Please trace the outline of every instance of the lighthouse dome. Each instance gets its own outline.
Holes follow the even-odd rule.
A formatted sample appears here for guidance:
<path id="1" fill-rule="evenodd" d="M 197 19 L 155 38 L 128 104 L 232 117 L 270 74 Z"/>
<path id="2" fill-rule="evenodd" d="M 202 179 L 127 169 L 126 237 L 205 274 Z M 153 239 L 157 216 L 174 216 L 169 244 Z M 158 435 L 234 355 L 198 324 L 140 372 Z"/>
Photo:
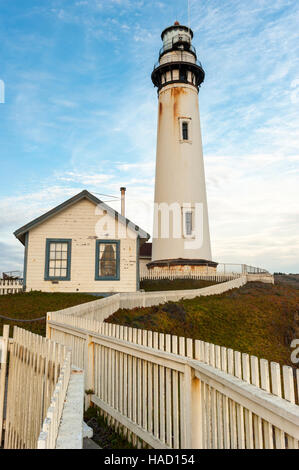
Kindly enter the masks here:
<path id="1" fill-rule="evenodd" d="M 186 26 L 182 25 L 177 21 L 173 25 L 168 27 L 162 32 L 161 37 L 163 41 L 163 47 L 164 51 L 169 50 L 175 48 L 190 49 L 191 43 L 193 37 L 193 33 L 191 29 Z"/>

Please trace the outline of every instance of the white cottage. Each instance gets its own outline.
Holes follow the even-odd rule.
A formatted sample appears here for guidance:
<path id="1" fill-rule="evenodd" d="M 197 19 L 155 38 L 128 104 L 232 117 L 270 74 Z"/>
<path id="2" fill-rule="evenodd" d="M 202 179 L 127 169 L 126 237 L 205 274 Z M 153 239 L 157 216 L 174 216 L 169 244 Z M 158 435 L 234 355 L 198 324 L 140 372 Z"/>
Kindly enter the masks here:
<path id="1" fill-rule="evenodd" d="M 37 290 L 47 292 L 75 292 L 92 293 L 133 292 L 139 289 L 139 256 L 140 246 L 150 238 L 149 234 L 144 231 L 90 193 L 85 190 L 17 230 L 14 234 L 25 247 L 24 266 L 24 285 L 26 291 Z"/>

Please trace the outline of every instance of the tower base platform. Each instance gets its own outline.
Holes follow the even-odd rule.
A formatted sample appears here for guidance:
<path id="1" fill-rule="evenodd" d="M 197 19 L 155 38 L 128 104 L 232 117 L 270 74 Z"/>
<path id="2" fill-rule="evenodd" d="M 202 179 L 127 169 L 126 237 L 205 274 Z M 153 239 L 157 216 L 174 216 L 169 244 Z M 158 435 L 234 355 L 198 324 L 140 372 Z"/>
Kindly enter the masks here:
<path id="1" fill-rule="evenodd" d="M 218 263 L 209 260 L 199 259 L 194 259 L 178 258 L 176 259 L 172 259 L 156 260 L 151 262 L 146 265 L 149 270 L 154 273 L 156 271 L 160 273 L 162 272 L 174 274 L 183 274 L 204 275 L 215 274 L 217 269 Z"/>

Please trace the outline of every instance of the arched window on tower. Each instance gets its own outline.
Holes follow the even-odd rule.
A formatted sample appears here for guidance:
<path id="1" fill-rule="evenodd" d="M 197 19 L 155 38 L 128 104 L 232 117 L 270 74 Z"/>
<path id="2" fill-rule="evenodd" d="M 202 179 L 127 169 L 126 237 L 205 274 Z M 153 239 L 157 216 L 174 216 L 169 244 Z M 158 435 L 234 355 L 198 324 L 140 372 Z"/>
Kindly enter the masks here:
<path id="1" fill-rule="evenodd" d="M 182 136 L 183 140 L 189 140 L 189 134 L 188 123 L 187 121 L 183 121 L 182 124 Z"/>

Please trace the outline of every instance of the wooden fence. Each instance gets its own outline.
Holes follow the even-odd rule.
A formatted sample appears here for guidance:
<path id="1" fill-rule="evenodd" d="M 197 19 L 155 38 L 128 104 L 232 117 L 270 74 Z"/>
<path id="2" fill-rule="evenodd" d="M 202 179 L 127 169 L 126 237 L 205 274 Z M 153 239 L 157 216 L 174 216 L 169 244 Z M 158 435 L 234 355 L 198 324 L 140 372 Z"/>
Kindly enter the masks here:
<path id="1" fill-rule="evenodd" d="M 238 278 L 242 276 L 242 274 L 236 274 L 230 273 L 226 274 L 224 273 L 202 274 L 191 272 L 176 272 L 170 269 L 166 272 L 164 268 L 160 270 L 157 268 L 154 269 L 156 270 L 142 269 L 140 273 L 140 280 L 160 280 L 164 279 L 171 280 L 179 279 L 200 280 L 204 280 L 214 282 L 224 282 Z"/>
<path id="2" fill-rule="evenodd" d="M 170 301 L 174 302 L 183 299 L 191 299 L 199 296 L 203 296 L 220 294 L 229 290 L 240 287 L 246 284 L 247 280 L 246 276 L 242 276 L 228 281 L 209 286 L 204 288 L 183 290 L 162 291 L 148 292 L 141 292 L 114 294 L 108 297 L 57 311 L 57 314 L 77 316 L 96 320 L 102 322 L 119 309 L 125 308 L 148 307 L 164 303 Z"/>
<path id="3" fill-rule="evenodd" d="M 65 401 L 71 370 L 71 351 L 66 347 L 14 326 L 13 339 L 9 339 L 9 327 L 4 326 L 1 348 L 0 405 L 0 447 L 2 442 L 3 428 L 4 426 L 4 449 L 13 449 L 55 448 L 63 407 Z M 6 381 L 7 370 L 8 368 L 8 377 Z"/>
<path id="4" fill-rule="evenodd" d="M 191 271 L 190 267 L 186 267 L 186 271 L 176 269 L 176 267 L 163 268 L 155 267 L 155 269 L 149 269 L 143 264 L 140 269 L 140 280 L 154 280 L 165 279 L 169 280 L 180 279 L 209 280 L 217 282 L 223 282 L 234 279 L 238 277 L 247 275 L 248 274 L 270 275 L 268 271 L 264 269 L 243 264 L 219 263 L 216 270 L 208 266 L 201 266 L 201 272 Z"/>
<path id="5" fill-rule="evenodd" d="M 19 293 L 23 291 L 23 281 L 21 280 L 1 280 L 0 278 L 0 295 L 12 294 Z"/>
<path id="6" fill-rule="evenodd" d="M 99 407 L 109 423 L 138 447 L 169 448 L 202 448 L 206 449 L 229 448 L 267 449 L 276 448 L 298 448 L 299 429 L 298 385 L 299 379 L 298 371 L 295 379 L 293 368 L 286 366 L 282 367 L 278 364 L 212 344 L 197 340 L 99 322 L 69 315 L 53 313 L 48 315 L 47 333 L 50 338 L 72 348 L 74 363 L 79 367 L 84 367 L 86 379 L 85 388 L 93 392 L 88 396 L 90 402 Z"/>

